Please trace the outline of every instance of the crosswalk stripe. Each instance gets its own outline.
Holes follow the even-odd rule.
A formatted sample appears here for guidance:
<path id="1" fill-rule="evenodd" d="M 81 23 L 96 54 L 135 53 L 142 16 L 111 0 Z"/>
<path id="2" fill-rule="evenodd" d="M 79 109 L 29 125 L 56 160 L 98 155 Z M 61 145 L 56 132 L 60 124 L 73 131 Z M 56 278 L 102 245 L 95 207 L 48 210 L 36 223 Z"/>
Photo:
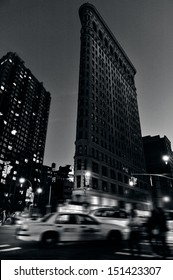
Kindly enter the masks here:
<path id="1" fill-rule="evenodd" d="M 116 252 L 113 254 L 127 255 L 131 255 L 131 253 L 127 252 Z M 145 254 L 141 254 L 138 256 L 142 257 L 146 257 L 153 258 L 153 256 L 151 255 Z"/>
<path id="2" fill-rule="evenodd" d="M 9 247 L 11 245 L 7 244 L 1 244 L 0 247 Z"/>
<path id="3" fill-rule="evenodd" d="M 0 249 L 0 252 L 4 252 L 18 250 L 23 249 L 20 247 L 14 247 L 12 248 Z"/>

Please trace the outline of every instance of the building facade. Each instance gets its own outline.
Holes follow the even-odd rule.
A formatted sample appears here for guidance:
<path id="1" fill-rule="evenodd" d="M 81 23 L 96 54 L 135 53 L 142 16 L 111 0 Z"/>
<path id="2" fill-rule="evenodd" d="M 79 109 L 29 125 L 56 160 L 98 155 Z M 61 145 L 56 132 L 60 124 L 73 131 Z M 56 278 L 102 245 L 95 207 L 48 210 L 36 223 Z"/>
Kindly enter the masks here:
<path id="1" fill-rule="evenodd" d="M 101 16 L 93 5 L 86 3 L 80 7 L 79 12 L 81 23 L 81 40 L 80 63 L 78 101 L 77 124 L 74 161 L 75 181 L 75 185 L 73 195 L 74 200 L 82 201 L 86 200 L 91 206 L 117 206 L 128 209 L 133 205 L 142 210 L 147 210 L 150 206 L 150 198 L 148 194 L 147 184 L 142 176 L 138 181 L 138 185 L 132 188 L 129 185 L 129 178 L 133 172 L 144 173 L 145 167 L 139 115 L 138 109 L 136 88 L 134 78 L 136 71 L 133 65 L 116 39 Z"/>
<path id="2" fill-rule="evenodd" d="M 50 104 L 51 98 L 50 93 L 45 90 L 42 83 L 37 80 L 31 72 L 30 70 L 25 67 L 24 63 L 16 53 L 9 53 L 0 59 L 0 190 L 1 196 L 5 195 L 7 197 L 11 196 L 11 198 L 20 201 L 20 196 L 24 195 L 28 186 L 32 187 L 34 191 L 40 184 L 40 175 L 43 162 L 47 129 Z M 18 179 L 22 177 L 26 179 L 22 190 L 20 190 L 21 185 Z"/>
<path id="3" fill-rule="evenodd" d="M 161 206 L 165 208 L 173 209 L 173 157 L 173 153 L 170 140 L 166 136 L 162 137 L 158 136 L 147 136 L 143 137 L 143 141 L 144 153 L 146 165 L 146 170 L 148 174 L 156 174 L 156 176 L 152 175 L 152 180 L 153 198 L 157 204 L 157 206 Z M 166 155 L 167 162 L 164 160 Z"/>

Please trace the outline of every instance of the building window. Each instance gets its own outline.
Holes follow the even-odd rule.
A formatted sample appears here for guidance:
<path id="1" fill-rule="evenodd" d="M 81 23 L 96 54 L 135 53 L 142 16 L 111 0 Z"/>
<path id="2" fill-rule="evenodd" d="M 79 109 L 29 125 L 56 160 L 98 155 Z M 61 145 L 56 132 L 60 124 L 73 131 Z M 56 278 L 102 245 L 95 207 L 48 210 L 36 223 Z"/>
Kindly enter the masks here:
<path id="1" fill-rule="evenodd" d="M 80 188 L 81 186 L 81 176 L 77 176 L 77 188 Z"/>
<path id="2" fill-rule="evenodd" d="M 124 190 L 123 186 L 120 186 L 119 184 L 118 189 L 118 193 L 119 195 L 123 195 L 124 194 Z"/>
<path id="3" fill-rule="evenodd" d="M 92 162 L 92 171 L 96 173 L 99 173 L 99 167 L 97 163 L 96 162 Z"/>
<path id="4" fill-rule="evenodd" d="M 103 39 L 103 34 L 101 30 L 99 30 L 99 37 L 102 41 Z"/>
<path id="5" fill-rule="evenodd" d="M 108 191 L 107 182 L 106 181 L 102 181 L 102 190 L 106 192 Z"/>
<path id="6" fill-rule="evenodd" d="M 112 193 L 116 193 L 116 185 L 112 183 L 111 184 L 111 191 Z"/>
<path id="7" fill-rule="evenodd" d="M 78 159 L 77 162 L 77 170 L 81 170 L 81 159 Z"/>
<path id="8" fill-rule="evenodd" d="M 94 178 L 92 178 L 92 188 L 94 189 L 98 189 L 98 179 Z"/>
<path id="9" fill-rule="evenodd" d="M 116 175 L 115 170 L 112 170 L 111 168 L 110 173 L 112 179 L 116 179 Z"/>
<path id="10" fill-rule="evenodd" d="M 104 176 L 108 176 L 108 172 L 107 168 L 108 167 L 102 166 L 102 175 Z"/>
<path id="11" fill-rule="evenodd" d="M 105 37 L 105 45 L 108 49 L 108 41 Z"/>
<path id="12" fill-rule="evenodd" d="M 96 33 L 97 33 L 97 27 L 95 22 L 93 22 L 93 28 Z"/>
<path id="13" fill-rule="evenodd" d="M 118 173 L 118 180 L 119 182 L 123 182 L 123 177 L 121 173 Z"/>
<path id="14" fill-rule="evenodd" d="M 79 145 L 78 148 L 78 154 L 81 155 L 82 155 L 82 145 Z"/>

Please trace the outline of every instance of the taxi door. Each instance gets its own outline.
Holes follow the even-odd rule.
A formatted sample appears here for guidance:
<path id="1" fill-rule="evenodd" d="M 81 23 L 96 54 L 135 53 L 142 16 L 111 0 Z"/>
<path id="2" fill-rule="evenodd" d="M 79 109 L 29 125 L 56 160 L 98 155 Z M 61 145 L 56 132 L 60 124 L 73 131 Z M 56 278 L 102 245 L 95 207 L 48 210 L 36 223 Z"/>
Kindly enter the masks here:
<path id="1" fill-rule="evenodd" d="M 81 241 L 94 240 L 100 240 L 102 235 L 102 230 L 100 225 L 96 220 L 89 216 L 84 214 L 78 214 L 77 217 L 77 221 L 79 224 L 79 237 Z"/>
<path id="2" fill-rule="evenodd" d="M 78 241 L 79 239 L 79 225 L 77 224 L 75 215 L 71 214 L 67 214 L 65 213 L 61 214 L 61 212 L 56 219 L 55 224 L 58 234 L 59 232 L 60 237 L 60 241 Z"/>

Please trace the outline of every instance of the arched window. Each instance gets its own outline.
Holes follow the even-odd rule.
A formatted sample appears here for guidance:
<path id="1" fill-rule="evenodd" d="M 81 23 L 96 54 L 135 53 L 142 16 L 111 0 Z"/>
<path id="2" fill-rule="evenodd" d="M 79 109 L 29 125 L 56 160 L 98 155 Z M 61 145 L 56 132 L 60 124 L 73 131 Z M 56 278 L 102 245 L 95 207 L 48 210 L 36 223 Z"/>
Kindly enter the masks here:
<path id="1" fill-rule="evenodd" d="M 99 37 L 102 41 L 103 39 L 103 34 L 101 30 L 99 30 Z"/>
<path id="2" fill-rule="evenodd" d="M 108 49 L 108 41 L 106 37 L 105 40 L 105 45 Z"/>
<path id="3" fill-rule="evenodd" d="M 117 53 L 114 53 L 115 59 L 117 61 L 118 61 L 118 57 Z"/>
<path id="4" fill-rule="evenodd" d="M 96 33 L 97 33 L 97 26 L 95 22 L 93 22 L 93 28 Z"/>
<path id="5" fill-rule="evenodd" d="M 110 46 L 110 52 L 112 56 L 113 54 L 113 48 L 111 44 Z"/>

